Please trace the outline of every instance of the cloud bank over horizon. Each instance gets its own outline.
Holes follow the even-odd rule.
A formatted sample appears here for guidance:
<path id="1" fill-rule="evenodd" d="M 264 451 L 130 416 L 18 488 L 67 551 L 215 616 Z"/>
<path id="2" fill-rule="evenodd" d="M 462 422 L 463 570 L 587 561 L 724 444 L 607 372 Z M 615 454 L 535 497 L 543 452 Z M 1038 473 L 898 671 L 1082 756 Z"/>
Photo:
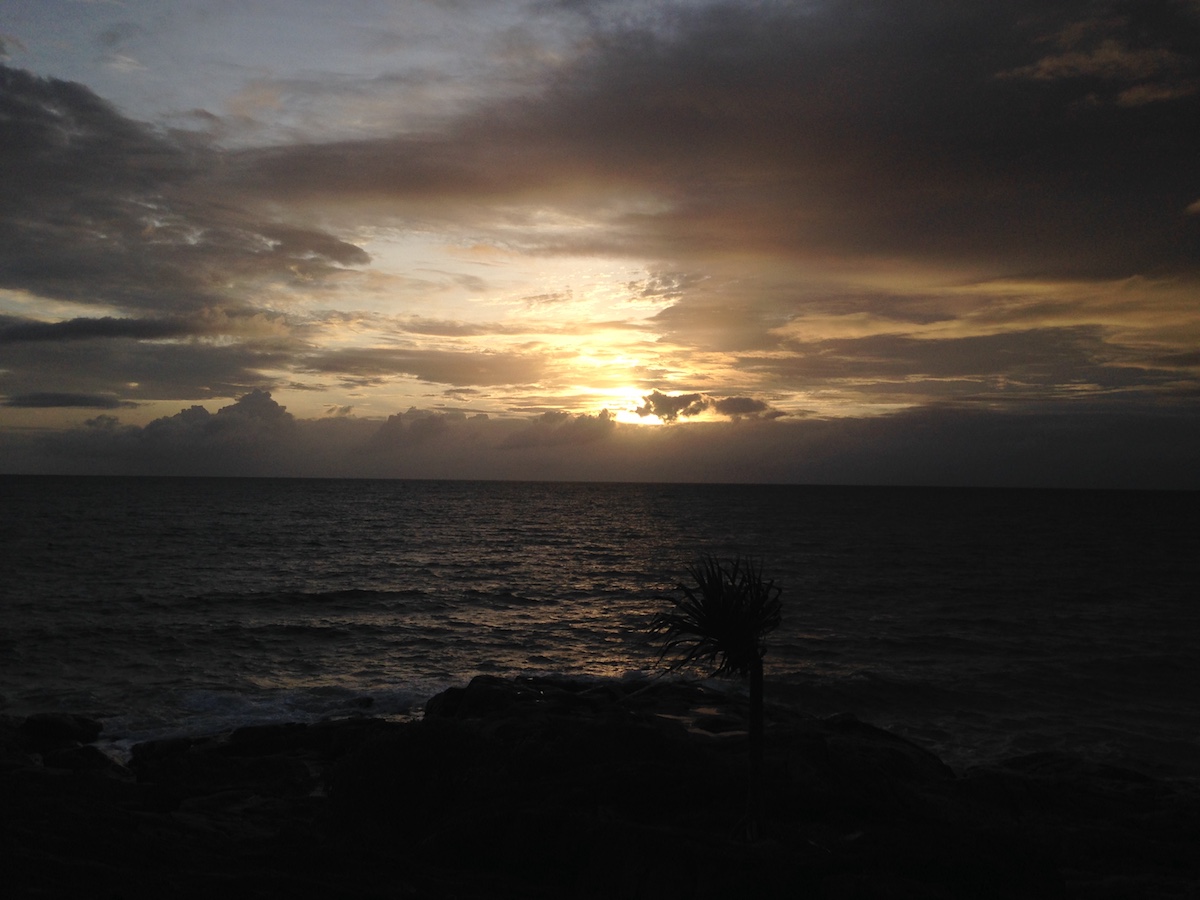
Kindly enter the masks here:
<path id="1" fill-rule="evenodd" d="M 125 424 L 109 412 L 92 416 L 79 428 L 10 434 L 0 445 L 0 468 L 9 473 L 85 475 L 303 477 L 569 481 L 857 484 L 862 485 L 1173 489 L 1200 489 L 1193 451 L 1200 438 L 1200 423 L 1194 417 L 1161 417 L 1133 410 L 1099 415 L 1060 410 L 995 414 L 956 407 L 924 407 L 887 416 L 778 422 L 754 417 L 654 429 L 616 422 L 606 410 L 596 415 L 549 412 L 523 419 L 414 408 L 381 421 L 342 415 L 297 420 L 265 392 L 257 390 L 212 413 L 197 405 L 141 426 Z"/>
<path id="2" fill-rule="evenodd" d="M 145 0 L 81 8 L 50 0 L 5 21 L 0 52 L 0 471 L 119 471 L 467 477 L 1197 487 L 1184 459 L 1200 454 L 1200 174 L 1194 154 L 1200 111 L 1200 6 L 1192 0 L 955 5 L 892 0 L 838 3 L 677 2 L 392 4 L 363 0 L 335 18 L 320 3 L 296 2 L 284 29 L 267 3 L 218 14 L 206 0 L 158 15 Z"/>

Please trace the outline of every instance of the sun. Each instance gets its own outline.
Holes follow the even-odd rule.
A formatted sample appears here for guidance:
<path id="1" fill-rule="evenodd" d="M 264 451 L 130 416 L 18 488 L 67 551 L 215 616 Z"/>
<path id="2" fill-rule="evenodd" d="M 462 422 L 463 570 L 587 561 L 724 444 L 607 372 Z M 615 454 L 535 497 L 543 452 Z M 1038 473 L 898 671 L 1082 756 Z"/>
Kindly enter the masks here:
<path id="1" fill-rule="evenodd" d="M 638 413 L 638 409 L 645 406 L 645 398 L 651 391 L 634 386 L 622 387 L 594 387 L 581 389 L 592 395 L 590 405 L 597 415 L 601 410 L 607 410 L 610 416 L 618 423 L 645 426 L 663 425 L 663 420 L 654 414 L 644 415 Z"/>
<path id="2" fill-rule="evenodd" d="M 607 407 L 615 420 L 620 423 L 644 426 L 655 426 L 663 424 L 663 420 L 657 415 L 639 413 L 638 409 L 645 407 L 645 397 L 651 392 L 646 389 L 633 386 L 628 386 L 607 392 L 612 398 Z"/>
<path id="3" fill-rule="evenodd" d="M 655 426 L 664 424 L 663 420 L 659 417 L 653 414 L 647 415 L 640 415 L 634 410 L 621 410 L 613 413 L 613 419 L 619 423 L 636 425 L 641 426 Z"/>

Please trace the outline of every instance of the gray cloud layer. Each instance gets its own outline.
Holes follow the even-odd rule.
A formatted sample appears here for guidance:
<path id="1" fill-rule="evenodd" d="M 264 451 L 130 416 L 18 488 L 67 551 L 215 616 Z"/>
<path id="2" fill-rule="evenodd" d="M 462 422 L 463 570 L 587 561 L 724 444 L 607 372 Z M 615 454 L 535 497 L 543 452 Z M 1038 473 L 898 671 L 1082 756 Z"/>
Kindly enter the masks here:
<path id="1" fill-rule="evenodd" d="M 504 419 L 414 409 L 381 422 L 344 417 L 297 421 L 264 392 L 254 392 L 213 414 L 197 406 L 141 427 L 122 425 L 111 415 L 99 415 L 82 428 L 58 433 L 0 434 L 0 470 L 11 472 L 512 479 L 555 480 L 689 481 L 1079 487 L 1200 488 L 1193 450 L 1200 445 L 1200 424 L 1195 417 L 1150 416 L 1135 411 L 1090 413 L 1057 405 L 1037 412 L 995 414 L 976 409 L 933 407 L 876 418 L 798 421 L 746 420 L 651 428 L 614 423 L 607 414 L 592 416 L 551 413 L 528 419 Z"/>
<path id="2" fill-rule="evenodd" d="M 888 255 L 976 263 L 997 274 L 1109 277 L 1160 271 L 1196 273 L 1200 228 L 1185 211 L 1200 195 L 1191 124 L 1200 112 L 1200 17 L 1191 4 L 1159 2 L 1099 16 L 1091 3 L 962 5 L 880 1 L 799 8 L 789 4 L 712 6 L 674 14 L 665 30 L 600 32 L 542 94 L 483 111 L 443 134 L 250 151 L 240 156 L 242 186 L 274 196 L 387 198 L 402 215 L 453 216 L 456 204 L 539 202 L 587 202 L 628 188 L 649 191 L 666 205 L 656 213 L 613 211 L 606 234 L 582 248 L 565 235 L 545 237 L 548 250 L 649 248 L 667 258 L 736 248 L 766 253 Z M 1092 48 L 1114 61 L 1101 71 L 1050 65 L 1062 44 Z M 1120 101 L 1136 90 L 1144 102 Z"/>
<path id="3" fill-rule="evenodd" d="M 331 471 L 565 477 L 797 478 L 920 481 L 949 471 L 1002 481 L 991 465 L 1042 484 L 1036 461 L 1076 484 L 1069 454 L 1098 454 L 1093 473 L 1129 483 L 1154 483 L 1143 464 L 1192 484 L 1175 455 L 1200 451 L 1195 424 L 1200 396 L 1200 166 L 1200 8 L 1185 0 L 977 4 L 867 0 L 863 2 L 670 5 L 628 24 L 596 15 L 571 52 L 521 71 L 543 79 L 508 99 L 454 104 L 458 115 L 385 137 L 228 150 L 200 136 L 132 121 L 86 87 L 0 65 L 0 284 L 19 298 L 0 319 L 0 401 L 7 409 L 120 409 L 144 402 L 244 398 L 213 415 L 199 408 L 137 428 L 101 415 L 86 429 L 41 438 L 9 436 L 5 459 L 18 468 L 96 458 L 113 469 L 194 470 L 212 460 L 315 474 L 296 454 L 301 446 Z M 364 221 L 542 256 L 608 254 L 645 261 L 647 279 L 625 285 L 632 298 L 663 304 L 644 324 L 657 357 L 628 367 L 645 394 L 639 412 L 677 425 L 637 431 L 606 417 L 553 412 L 504 422 L 412 410 L 379 424 L 342 416 L 336 424 L 273 416 L 267 391 L 318 379 L 363 392 L 401 378 L 430 383 L 467 402 L 478 388 L 524 388 L 524 408 L 546 410 L 556 363 L 553 333 L 477 351 L 458 340 L 521 336 L 512 324 L 463 322 L 398 307 L 394 317 L 290 307 L 290 296 L 327 297 L 373 264 L 353 229 Z M 801 407 L 827 411 L 840 402 L 911 409 L 875 420 L 819 421 Z M 551 316 L 577 300 L 571 288 L 516 297 L 525 310 Z M 404 289 L 433 296 L 438 278 L 482 294 L 484 278 L 422 271 Z M 368 321 L 381 337 L 372 345 L 331 343 L 330 333 Z M 701 428 L 711 454 L 675 435 Z M 558 337 L 585 327 L 564 317 Z"/>
<path id="4" fill-rule="evenodd" d="M 0 183 L 6 201 L 0 219 L 0 286 L 28 290 L 44 297 L 135 311 L 189 313 L 212 307 L 241 307 L 237 287 L 269 278 L 297 283 L 326 274 L 340 266 L 367 262 L 364 251 L 328 234 L 255 218 L 236 207 L 233 196 L 207 194 L 203 178 L 221 165 L 214 152 L 129 120 L 84 87 L 0 66 L 0 146 L 4 147 Z"/>

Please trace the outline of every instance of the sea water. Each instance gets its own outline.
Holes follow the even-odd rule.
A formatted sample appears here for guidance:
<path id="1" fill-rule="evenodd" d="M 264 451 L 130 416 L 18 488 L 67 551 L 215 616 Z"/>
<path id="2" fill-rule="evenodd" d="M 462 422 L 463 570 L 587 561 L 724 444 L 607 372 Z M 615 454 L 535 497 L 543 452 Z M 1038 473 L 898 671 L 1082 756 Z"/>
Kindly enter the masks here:
<path id="1" fill-rule="evenodd" d="M 646 627 L 701 553 L 753 556 L 783 590 L 784 624 L 768 638 L 767 698 L 815 715 L 848 711 L 923 744 L 957 767 L 1037 750 L 1058 750 L 1183 778 L 1200 778 L 1200 562 L 1195 493 L 900 488 L 2 476 L 0 480 L 0 714 L 64 710 L 101 719 L 106 745 L 118 751 L 151 736 L 221 731 L 242 724 L 352 714 L 415 715 L 430 695 L 480 674 L 559 674 L 581 679 L 628 677 L 660 668 Z"/>

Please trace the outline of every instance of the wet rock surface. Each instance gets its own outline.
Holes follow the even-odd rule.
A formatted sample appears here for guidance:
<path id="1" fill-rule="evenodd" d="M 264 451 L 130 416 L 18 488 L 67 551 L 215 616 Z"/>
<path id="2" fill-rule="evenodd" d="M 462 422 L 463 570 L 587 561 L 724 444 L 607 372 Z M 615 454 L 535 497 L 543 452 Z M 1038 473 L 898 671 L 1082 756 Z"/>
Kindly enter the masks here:
<path id="1" fill-rule="evenodd" d="M 558 680 L 481 678 L 431 699 L 423 721 L 403 723 L 364 717 L 319 723 L 254 726 L 221 736 L 166 740 L 137 745 L 125 767 L 90 746 L 97 729 L 76 717 L 0 718 L 0 843 L 7 896 L 71 897 L 582 897 L 1047 898 L 1190 897 L 1200 895 L 1200 797 L 1193 788 L 1059 754 L 1039 754 L 956 774 L 925 749 L 847 715 L 816 719 L 783 709 L 769 710 L 762 816 L 748 823 L 746 744 L 740 700 L 693 684 L 670 682 L 584 684 Z"/>

